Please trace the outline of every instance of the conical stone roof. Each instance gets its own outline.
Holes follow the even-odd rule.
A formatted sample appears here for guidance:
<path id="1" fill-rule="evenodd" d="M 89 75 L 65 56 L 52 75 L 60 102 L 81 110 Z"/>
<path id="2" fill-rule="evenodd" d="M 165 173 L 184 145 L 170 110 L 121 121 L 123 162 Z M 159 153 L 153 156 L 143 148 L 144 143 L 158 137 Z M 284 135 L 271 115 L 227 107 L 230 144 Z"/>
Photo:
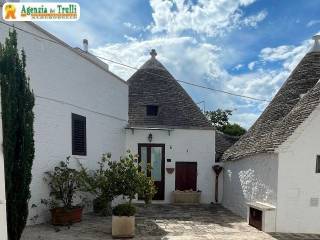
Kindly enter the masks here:
<path id="1" fill-rule="evenodd" d="M 129 88 L 129 127 L 159 127 L 182 128 L 188 129 L 192 128 L 199 129 L 214 129 L 195 103 L 187 93 L 174 78 L 169 72 L 156 58 L 156 54 L 153 49 L 151 52 L 151 58 L 128 80 Z M 147 116 L 146 111 L 148 105 L 154 105 L 158 106 L 158 116 Z"/>
<path id="2" fill-rule="evenodd" d="M 274 152 L 280 145 L 286 141 L 304 120 L 308 118 L 315 108 L 319 105 L 320 99 L 320 84 L 318 84 L 320 77 L 320 51 L 314 51 L 314 47 L 301 61 L 280 89 L 269 105 L 255 123 L 243 137 L 224 153 L 222 157 L 222 161 L 235 160 L 258 153 Z"/>

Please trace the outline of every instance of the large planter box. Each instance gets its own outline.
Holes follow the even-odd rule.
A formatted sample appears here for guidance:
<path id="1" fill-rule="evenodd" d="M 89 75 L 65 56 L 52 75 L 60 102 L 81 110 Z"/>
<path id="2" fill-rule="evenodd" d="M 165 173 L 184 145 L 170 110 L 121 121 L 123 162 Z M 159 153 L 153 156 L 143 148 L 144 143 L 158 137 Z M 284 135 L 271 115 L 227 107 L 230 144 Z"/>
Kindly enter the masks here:
<path id="1" fill-rule="evenodd" d="M 112 216 L 112 237 L 117 238 L 130 238 L 134 237 L 135 233 L 135 216 L 129 216 L 131 217 L 123 216 Z"/>
<path id="2" fill-rule="evenodd" d="M 81 222 L 82 218 L 82 214 L 83 208 L 79 207 L 71 209 L 60 208 L 56 208 L 49 210 L 51 211 L 52 219 L 52 224 L 55 225 L 62 225 L 64 226 L 72 224 L 77 222 Z"/>
<path id="3" fill-rule="evenodd" d="M 198 204 L 200 203 L 201 195 L 201 191 L 176 191 L 172 192 L 172 200 L 174 204 Z"/>

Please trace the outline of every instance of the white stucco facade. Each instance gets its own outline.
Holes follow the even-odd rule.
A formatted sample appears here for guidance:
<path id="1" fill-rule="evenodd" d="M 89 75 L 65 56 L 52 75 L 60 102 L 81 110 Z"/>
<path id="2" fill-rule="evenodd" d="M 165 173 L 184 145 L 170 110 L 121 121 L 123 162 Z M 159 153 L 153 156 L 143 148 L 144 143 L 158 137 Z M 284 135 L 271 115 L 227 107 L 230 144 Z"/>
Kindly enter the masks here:
<path id="1" fill-rule="evenodd" d="M 27 74 L 31 80 L 31 87 L 34 92 L 36 101 L 34 110 L 35 116 L 34 130 L 35 134 L 35 157 L 32 171 L 33 179 L 31 185 L 31 193 L 30 206 L 35 203 L 37 208 L 30 208 L 29 219 L 37 215 L 39 216 L 37 223 L 47 221 L 49 213 L 45 206 L 39 204 L 42 198 L 48 198 L 48 187 L 43 180 L 44 172 L 51 170 L 61 161 L 72 154 L 71 114 L 74 113 L 86 117 L 87 151 L 87 156 L 72 156 L 71 164 L 75 165 L 79 159 L 85 166 L 93 169 L 97 167 L 97 162 L 105 152 L 111 152 L 115 160 L 125 152 L 125 128 L 128 118 L 128 87 L 126 83 L 111 73 L 98 66 L 91 61 L 82 57 L 69 47 L 63 44 L 56 44 L 17 30 L 18 36 L 18 47 L 25 50 L 27 58 Z M 58 40 L 46 34 L 32 24 L 16 22 L 16 26 L 43 37 L 56 41 Z M 0 25 L 0 41 L 3 42 L 8 33 L 8 27 Z"/>
<path id="2" fill-rule="evenodd" d="M 276 154 L 258 154 L 251 157 L 244 158 L 237 161 L 232 161 L 223 163 L 224 173 L 223 186 L 223 197 L 222 204 L 227 208 L 239 215 L 245 218 L 247 217 L 247 203 L 259 201 L 273 205 L 276 205 L 277 197 L 278 162 Z"/>
<path id="3" fill-rule="evenodd" d="M 5 179 L 4 163 L 3 152 L 3 138 L 2 123 L 2 119 L 0 116 L 0 238 L 2 240 L 7 240 L 7 233 L 6 214 L 6 208 Z M 1 117 L 2 116 L 1 103 L 1 97 L 0 99 L 0 115 Z M 0 88 L 0 92 L 1 94 L 1 90 Z"/>
<path id="4" fill-rule="evenodd" d="M 170 133 L 166 130 L 144 130 L 134 129 L 136 130 L 126 129 L 126 148 L 135 153 L 138 153 L 138 143 L 149 143 L 148 136 L 151 133 L 153 137 L 152 140 L 152 144 L 165 144 L 165 168 L 175 168 L 175 162 L 197 162 L 197 190 L 201 190 L 201 203 L 210 203 L 214 201 L 214 178 L 215 176 L 212 167 L 214 165 L 215 153 L 215 134 L 214 130 L 203 130 L 181 129 L 173 129 Z M 161 203 L 170 203 L 171 199 L 171 194 L 175 189 L 175 170 L 171 175 L 165 170 L 165 201 L 154 201 Z M 167 162 L 167 159 L 171 159 L 171 162 Z"/>
<path id="5" fill-rule="evenodd" d="M 306 233 L 320 234 L 320 224 L 319 220 L 320 212 L 320 173 L 316 173 L 316 160 L 320 153 L 320 143 L 319 139 L 320 131 L 320 107 L 318 106 L 312 113 L 294 132 L 276 151 L 274 154 L 257 154 L 250 157 L 230 162 L 224 163 L 224 186 L 223 205 L 241 216 L 246 217 L 247 211 L 246 202 L 262 202 L 276 206 L 275 228 L 275 232 Z"/>
<path id="6" fill-rule="evenodd" d="M 279 149 L 278 191 L 276 228 L 278 232 L 291 232 L 320 233 L 320 173 L 316 173 L 316 161 L 317 155 L 320 155 L 320 108 L 319 105 L 315 111 L 305 120 Z"/>

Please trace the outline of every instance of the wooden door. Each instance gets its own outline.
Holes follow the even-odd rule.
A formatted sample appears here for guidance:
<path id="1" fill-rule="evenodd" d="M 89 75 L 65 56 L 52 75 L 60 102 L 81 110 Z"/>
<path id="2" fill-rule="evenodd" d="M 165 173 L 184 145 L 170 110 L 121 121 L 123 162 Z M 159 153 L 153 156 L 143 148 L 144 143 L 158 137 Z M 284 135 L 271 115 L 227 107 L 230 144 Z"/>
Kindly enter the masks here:
<path id="1" fill-rule="evenodd" d="M 254 208 L 250 208 L 249 217 L 249 225 L 250 225 L 258 229 L 258 230 L 262 230 L 262 211 L 259 210 Z"/>
<path id="2" fill-rule="evenodd" d="M 156 200 L 164 200 L 165 190 L 165 145 L 163 144 L 138 144 L 138 150 L 140 166 L 142 171 L 146 172 L 147 176 L 152 177 L 154 181 L 157 191 L 157 192 L 153 199 Z M 147 164 L 151 165 L 151 170 L 147 170 Z"/>
<path id="3" fill-rule="evenodd" d="M 181 190 L 179 191 L 190 190 L 197 191 L 197 162 L 176 162 L 175 184 L 175 190 Z"/>

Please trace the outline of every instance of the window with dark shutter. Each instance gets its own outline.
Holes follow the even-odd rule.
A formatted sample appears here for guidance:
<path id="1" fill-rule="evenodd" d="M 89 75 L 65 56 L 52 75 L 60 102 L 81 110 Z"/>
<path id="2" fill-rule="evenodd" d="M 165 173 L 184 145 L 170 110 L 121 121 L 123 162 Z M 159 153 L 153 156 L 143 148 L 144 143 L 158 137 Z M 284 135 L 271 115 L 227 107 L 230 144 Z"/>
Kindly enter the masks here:
<path id="1" fill-rule="evenodd" d="M 316 173 L 320 173 L 320 156 L 319 154 L 316 158 Z"/>
<path id="2" fill-rule="evenodd" d="M 86 118 L 82 116 L 75 114 L 72 113 L 72 155 L 77 155 L 84 156 L 87 154 L 86 137 Z"/>
<path id="3" fill-rule="evenodd" d="M 158 106 L 156 105 L 147 105 L 146 108 L 146 115 L 149 116 L 157 116 L 158 114 Z"/>

